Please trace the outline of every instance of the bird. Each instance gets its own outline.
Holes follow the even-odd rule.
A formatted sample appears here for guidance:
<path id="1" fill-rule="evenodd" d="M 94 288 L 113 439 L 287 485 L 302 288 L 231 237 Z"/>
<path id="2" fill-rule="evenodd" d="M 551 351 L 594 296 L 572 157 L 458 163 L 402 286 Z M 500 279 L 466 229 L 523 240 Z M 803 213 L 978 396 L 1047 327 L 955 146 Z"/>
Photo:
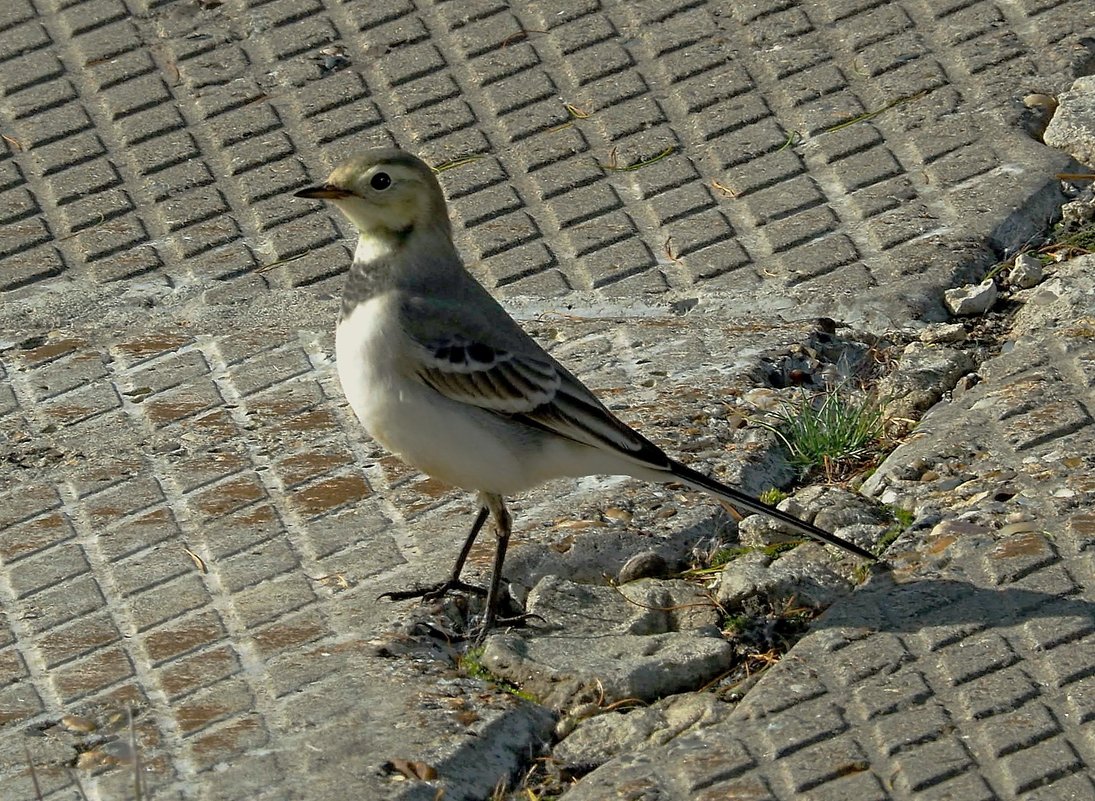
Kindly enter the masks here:
<path id="1" fill-rule="evenodd" d="M 766 514 L 801 534 L 873 561 L 876 555 L 679 462 L 614 415 L 575 375 L 544 350 L 470 273 L 456 247 L 445 197 L 432 167 L 402 148 L 367 149 L 336 166 L 324 183 L 295 191 L 295 197 L 330 202 L 356 227 L 359 236 L 343 290 L 335 340 L 337 374 L 349 405 L 369 436 L 410 466 L 448 485 L 477 493 L 479 511 L 447 580 L 429 588 L 388 594 L 388 598 L 437 597 L 454 590 L 485 592 L 460 580 L 466 559 L 488 516 L 494 520 L 495 551 L 478 640 L 497 624 L 501 578 L 513 521 L 503 499 L 557 478 L 616 474 L 658 483 L 677 482 L 754 513 Z"/>

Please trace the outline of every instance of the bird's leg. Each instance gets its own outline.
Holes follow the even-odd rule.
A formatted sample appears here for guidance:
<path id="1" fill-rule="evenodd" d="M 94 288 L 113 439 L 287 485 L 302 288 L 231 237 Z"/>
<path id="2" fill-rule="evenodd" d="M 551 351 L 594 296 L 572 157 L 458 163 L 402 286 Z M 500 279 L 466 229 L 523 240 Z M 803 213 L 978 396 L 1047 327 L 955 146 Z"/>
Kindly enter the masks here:
<path id="1" fill-rule="evenodd" d="M 497 606 L 504 562 L 512 527 L 512 518 L 505 506 L 501 496 L 482 492 L 480 497 L 485 509 L 489 509 L 495 521 L 496 545 L 495 557 L 485 605 L 484 619 L 480 630 L 474 639 L 480 644 L 497 620 Z"/>
<path id="2" fill-rule="evenodd" d="M 476 539 L 491 512 L 484 499 L 480 497 L 481 505 L 472 527 L 458 555 L 448 580 L 429 587 L 383 593 L 380 597 L 396 601 L 419 597 L 430 601 L 439 599 L 449 592 L 459 590 L 483 596 L 487 591 L 480 587 L 463 582 L 460 578 L 464 566 Z"/>

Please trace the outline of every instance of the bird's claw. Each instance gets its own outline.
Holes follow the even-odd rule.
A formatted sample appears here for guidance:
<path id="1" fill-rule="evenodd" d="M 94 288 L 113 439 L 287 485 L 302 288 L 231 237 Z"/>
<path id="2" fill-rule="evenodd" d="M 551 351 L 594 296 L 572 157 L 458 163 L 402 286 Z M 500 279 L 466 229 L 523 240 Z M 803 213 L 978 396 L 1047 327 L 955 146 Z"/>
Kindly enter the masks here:
<path id="1" fill-rule="evenodd" d="M 459 591 L 481 596 L 487 595 L 486 589 L 457 580 L 449 580 L 433 585 L 405 590 L 385 592 L 379 595 L 378 599 L 387 599 L 393 601 L 399 601 L 418 598 L 431 602 L 439 600 L 449 593 Z"/>

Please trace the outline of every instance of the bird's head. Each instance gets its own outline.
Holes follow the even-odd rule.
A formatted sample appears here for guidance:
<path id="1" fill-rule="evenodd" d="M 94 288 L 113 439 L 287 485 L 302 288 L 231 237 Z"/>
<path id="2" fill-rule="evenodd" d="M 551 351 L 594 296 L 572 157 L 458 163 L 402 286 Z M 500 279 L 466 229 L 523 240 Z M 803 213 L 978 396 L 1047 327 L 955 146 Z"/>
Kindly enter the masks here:
<path id="1" fill-rule="evenodd" d="M 451 239 L 451 230 L 443 194 L 431 168 L 415 156 L 394 147 L 367 151 L 338 165 L 323 184 L 298 191 L 294 196 L 331 201 L 358 229 L 362 242 L 379 251 L 407 241 L 414 233 L 438 227 Z"/>

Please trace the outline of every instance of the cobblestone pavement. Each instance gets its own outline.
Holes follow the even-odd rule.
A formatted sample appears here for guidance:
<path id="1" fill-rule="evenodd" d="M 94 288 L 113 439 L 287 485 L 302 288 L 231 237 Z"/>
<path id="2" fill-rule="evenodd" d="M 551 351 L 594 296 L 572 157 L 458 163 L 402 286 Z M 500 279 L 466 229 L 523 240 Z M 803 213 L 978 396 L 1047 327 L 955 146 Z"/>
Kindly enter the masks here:
<path id="1" fill-rule="evenodd" d="M 819 314 L 872 327 L 944 318 L 941 289 L 974 277 L 1043 228 L 1063 199 L 1055 175 L 1068 161 L 1032 136 L 1040 123 L 1021 98 L 1060 91 L 1091 64 L 1092 9 L 1077 2 L 940 2 L 376 3 L 369 0 L 5 0 L 0 10 L 0 780 L 5 800 L 74 797 L 78 780 L 92 799 L 133 797 L 124 708 L 131 705 L 150 798 L 435 798 L 435 781 L 453 798 L 485 798 L 498 778 L 521 769 L 552 727 L 540 708 L 462 677 L 450 664 L 377 642 L 409 609 L 376 602 L 377 593 L 444 571 L 467 522 L 471 501 L 407 470 L 359 434 L 331 371 L 334 300 L 350 258 L 347 223 L 290 196 L 358 147 L 398 142 L 441 168 L 461 247 L 477 273 L 585 378 L 671 449 L 683 446 L 676 422 L 754 384 L 758 357 L 808 337 Z M 715 797 L 730 786 L 753 797 L 1091 798 L 1094 753 L 1090 487 L 1090 307 L 1074 307 L 1051 341 L 1034 325 L 984 369 L 985 383 L 930 417 L 916 456 L 1021 489 L 1044 526 L 1007 535 L 980 519 L 906 543 L 894 572 L 843 603 L 750 696 L 718 743 L 681 739 L 670 761 L 641 755 L 605 766 L 572 792 L 577 797 Z M 515 504 L 526 539 L 607 490 L 589 483 L 550 486 Z M 649 519 L 651 530 L 694 534 L 712 523 L 699 503 L 675 518 Z M 933 481 L 883 472 L 891 502 L 918 497 Z M 396 759 L 427 763 L 440 777 L 402 781 L 381 766 Z M 727 432 L 712 466 L 732 470 L 751 454 Z M 649 500 L 649 491 L 612 483 L 610 491 Z M 961 517 L 937 498 L 942 525 Z"/>
<path id="2" fill-rule="evenodd" d="M 1090 387 L 1095 257 L 1085 257 L 1042 288 L 1019 315 L 1002 354 L 981 365 L 982 383 L 924 417 L 921 435 L 895 451 L 867 488 L 915 507 L 925 530 L 908 533 L 890 550 L 893 574 L 879 575 L 846 602 L 834 606 L 746 698 L 727 721 L 658 750 L 620 757 L 589 776 L 567 799 L 582 801 L 615 797 L 615 788 L 627 788 L 631 798 L 812 798 L 1095 799 L 1095 518 L 1092 507 L 1095 473 Z"/>

